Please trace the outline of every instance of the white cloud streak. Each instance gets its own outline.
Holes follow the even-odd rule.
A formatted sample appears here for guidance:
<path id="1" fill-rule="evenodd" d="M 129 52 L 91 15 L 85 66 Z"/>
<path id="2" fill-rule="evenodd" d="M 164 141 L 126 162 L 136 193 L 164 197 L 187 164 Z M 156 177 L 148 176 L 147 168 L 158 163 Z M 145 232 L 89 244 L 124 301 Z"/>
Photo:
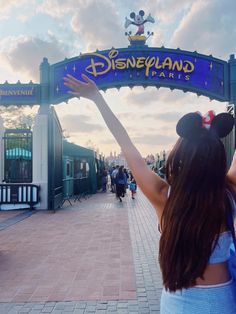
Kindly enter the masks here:
<path id="1" fill-rule="evenodd" d="M 5 38 L 2 42 L 2 49 L 1 56 L 5 63 L 6 61 L 14 72 L 18 73 L 25 72 L 29 78 L 38 82 L 39 80 L 39 66 L 43 59 L 43 57 L 47 57 L 50 63 L 54 63 L 60 61 L 65 58 L 66 54 L 66 46 L 62 43 L 58 41 L 56 37 L 50 36 L 49 40 L 47 41 L 34 37 L 20 36 L 16 38 L 12 37 Z"/>

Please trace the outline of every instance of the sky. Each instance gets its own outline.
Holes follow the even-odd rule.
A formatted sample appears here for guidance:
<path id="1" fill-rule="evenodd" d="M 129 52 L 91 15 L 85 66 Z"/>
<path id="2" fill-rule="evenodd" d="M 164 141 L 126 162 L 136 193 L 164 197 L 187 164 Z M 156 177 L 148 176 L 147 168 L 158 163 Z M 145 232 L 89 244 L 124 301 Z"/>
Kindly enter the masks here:
<path id="1" fill-rule="evenodd" d="M 127 47 L 129 43 L 125 33 L 125 17 L 129 17 L 131 12 L 138 13 L 141 9 L 145 11 L 145 15 L 151 14 L 155 20 L 155 24 L 147 23 L 145 31 L 149 30 L 155 33 L 146 43 L 151 47 L 162 47 L 195 51 L 228 61 L 231 54 L 236 53 L 236 0 L 230 0 L 131 0 L 0 0 L 0 32 L 1 36 L 0 53 L 0 84 L 6 82 L 15 83 L 19 80 L 23 83 L 34 82 L 39 84 L 39 66 L 45 56 L 51 65 L 67 58 L 76 57 L 81 53 L 92 52 L 105 49 Z M 227 103 L 216 101 L 211 101 L 205 96 L 198 96 L 193 93 L 154 87 L 135 87 L 131 89 L 127 87 L 119 89 L 109 89 L 103 94 L 110 107 L 117 116 L 128 132 L 131 138 L 143 156 L 151 153 L 155 155 L 162 151 L 171 149 L 177 139 L 175 128 L 176 123 L 181 116 L 188 112 L 199 111 L 203 114 L 212 108 L 217 113 L 226 110 Z M 87 147 L 93 147 L 107 156 L 112 152 L 120 153 L 120 149 L 101 117 L 95 105 L 89 100 L 72 98 L 68 103 L 54 105 L 64 131 L 69 141 Z M 25 109 L 36 113 L 38 107 L 31 109 Z"/>

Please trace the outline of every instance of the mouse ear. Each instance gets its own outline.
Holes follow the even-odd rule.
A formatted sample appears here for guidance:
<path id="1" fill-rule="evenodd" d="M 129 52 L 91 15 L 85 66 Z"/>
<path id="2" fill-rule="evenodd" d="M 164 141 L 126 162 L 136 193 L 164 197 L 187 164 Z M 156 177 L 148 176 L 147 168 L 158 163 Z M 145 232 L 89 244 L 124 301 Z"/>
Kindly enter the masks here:
<path id="1" fill-rule="evenodd" d="M 135 17 L 135 13 L 133 11 L 130 15 L 130 18 L 134 19 Z"/>
<path id="2" fill-rule="evenodd" d="M 142 10 L 140 10 L 139 13 L 140 16 L 144 16 L 145 12 Z"/>
<path id="3" fill-rule="evenodd" d="M 176 126 L 176 131 L 179 136 L 185 138 L 190 139 L 199 135 L 203 128 L 202 127 L 202 117 L 199 113 L 195 112 L 193 113 L 189 113 L 183 116 L 178 122 Z"/>
<path id="4" fill-rule="evenodd" d="M 221 113 L 215 116 L 211 124 L 210 130 L 215 132 L 220 138 L 224 138 L 225 137 L 232 131 L 234 124 L 234 119 L 232 115 L 228 113 L 224 112 L 226 113 Z"/>

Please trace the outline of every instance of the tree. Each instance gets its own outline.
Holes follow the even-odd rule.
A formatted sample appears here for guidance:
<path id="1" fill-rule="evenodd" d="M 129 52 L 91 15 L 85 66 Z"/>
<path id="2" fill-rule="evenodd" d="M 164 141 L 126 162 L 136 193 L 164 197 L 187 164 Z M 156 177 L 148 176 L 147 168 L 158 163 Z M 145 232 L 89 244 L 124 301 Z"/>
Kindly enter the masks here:
<path id="1" fill-rule="evenodd" d="M 33 108 L 29 109 L 29 106 L 10 106 L 4 107 L 6 106 L 1 106 L 0 109 L 0 115 L 3 119 L 5 128 L 16 129 L 31 129 L 34 122 L 34 119 L 36 115 L 37 111 L 37 109 L 35 105 Z"/>

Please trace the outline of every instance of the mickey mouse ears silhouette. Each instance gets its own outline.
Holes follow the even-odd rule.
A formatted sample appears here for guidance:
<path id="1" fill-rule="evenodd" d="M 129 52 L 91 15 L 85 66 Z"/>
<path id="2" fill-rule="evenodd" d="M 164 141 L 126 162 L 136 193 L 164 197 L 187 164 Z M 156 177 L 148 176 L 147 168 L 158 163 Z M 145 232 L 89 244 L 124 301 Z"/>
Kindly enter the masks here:
<path id="1" fill-rule="evenodd" d="M 234 124 L 234 119 L 232 115 L 228 113 L 222 113 L 215 115 L 213 111 L 209 111 L 204 117 L 198 112 L 189 113 L 183 116 L 178 122 L 176 126 L 176 131 L 179 136 L 187 139 L 191 139 L 200 136 L 203 132 L 207 130 L 212 133 L 216 135 L 220 138 L 224 138 L 232 131 Z"/>

